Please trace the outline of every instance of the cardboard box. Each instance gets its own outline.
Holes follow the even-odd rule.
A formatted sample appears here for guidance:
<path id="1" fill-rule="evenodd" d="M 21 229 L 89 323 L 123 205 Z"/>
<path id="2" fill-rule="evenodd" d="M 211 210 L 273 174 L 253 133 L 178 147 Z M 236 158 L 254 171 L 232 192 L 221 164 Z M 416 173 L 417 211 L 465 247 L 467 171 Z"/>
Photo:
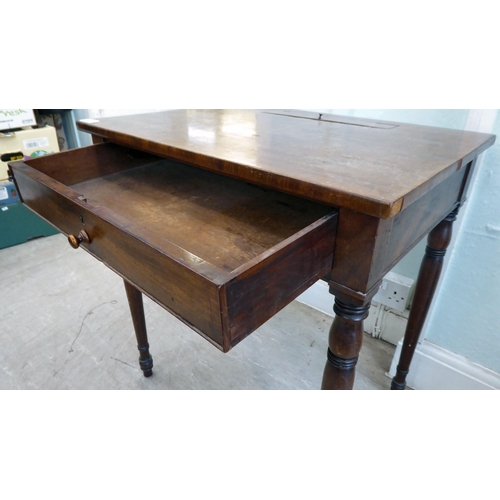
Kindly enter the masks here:
<path id="1" fill-rule="evenodd" d="M 0 131 L 32 126 L 36 125 L 36 122 L 33 110 L 29 109 L 0 109 Z"/>
<path id="2" fill-rule="evenodd" d="M 24 130 L 0 133 L 0 180 L 8 179 L 8 162 L 36 157 L 59 152 L 59 148 L 57 136 L 55 128 L 50 126 L 45 126 L 38 128 L 28 128 Z"/>

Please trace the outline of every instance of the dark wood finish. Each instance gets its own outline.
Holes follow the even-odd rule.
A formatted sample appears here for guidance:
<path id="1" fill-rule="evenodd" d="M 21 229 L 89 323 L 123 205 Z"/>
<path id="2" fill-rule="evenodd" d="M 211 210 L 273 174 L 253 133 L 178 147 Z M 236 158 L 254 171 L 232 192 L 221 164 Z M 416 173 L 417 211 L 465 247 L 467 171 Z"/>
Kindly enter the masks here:
<path id="1" fill-rule="evenodd" d="M 431 190 L 416 202 L 394 218 L 392 223 L 390 240 L 387 248 L 382 270 L 384 276 L 410 250 L 420 241 L 445 217 L 449 214 L 455 205 L 464 201 L 463 188 L 472 175 L 473 161 L 467 167 L 460 170 L 448 178 L 446 183 L 440 184 Z"/>
<path id="2" fill-rule="evenodd" d="M 77 177 L 81 182 L 68 186 L 66 182 L 75 180 L 75 174 L 61 170 L 56 181 L 44 173 L 51 170 L 47 161 L 18 162 L 14 167 L 17 183 L 24 203 L 68 236 L 85 229 L 92 243 L 77 243 L 225 352 L 230 349 L 289 303 L 312 284 L 331 270 L 337 212 L 330 207 L 159 158 L 130 158 L 131 167 L 127 162 L 128 150 L 112 144 L 101 144 L 81 150 L 72 161 L 73 166 L 83 166 Z M 102 162 L 102 176 L 97 177 Z"/>
<path id="3" fill-rule="evenodd" d="M 378 287 L 382 278 L 451 211 L 456 204 L 464 201 L 465 186 L 473 172 L 474 161 L 466 167 L 456 172 L 448 178 L 447 182 L 439 184 L 415 202 L 394 217 L 386 220 L 349 210 L 341 209 L 339 215 L 337 238 L 333 267 L 330 279 L 333 294 L 335 288 L 347 287 L 359 294 L 368 294 L 374 287 Z"/>
<path id="4" fill-rule="evenodd" d="M 79 199 L 78 193 L 61 185 L 54 186 L 40 171 L 28 170 L 27 166 L 20 166 L 15 175 L 19 191 L 23 193 L 23 202 L 29 208 L 59 229 L 63 234 L 70 235 L 84 226 L 92 239 L 92 245 L 81 244 L 82 248 L 100 260 L 122 277 L 126 278 L 144 293 L 161 305 L 165 305 L 175 315 L 183 320 L 216 345 L 222 345 L 221 316 L 218 306 L 219 296 L 218 289 L 221 283 L 217 283 L 218 274 L 216 268 L 202 261 L 198 266 L 188 267 L 190 254 L 177 246 L 170 244 L 162 238 L 103 207 L 93 207 Z"/>
<path id="5" fill-rule="evenodd" d="M 35 169 L 66 186 L 71 186 L 76 184 L 138 167 L 159 160 L 157 156 L 107 143 L 90 146 L 66 151 L 53 155 L 49 155 L 36 158 Z M 26 161 L 29 166 L 33 160 Z"/>
<path id="6" fill-rule="evenodd" d="M 391 128 L 380 127 L 385 122 L 330 116 L 327 121 L 283 114 L 242 110 L 175 110 L 166 112 L 135 115 L 132 120 L 121 117 L 101 119 L 98 123 L 78 123 L 79 128 L 117 143 L 252 182 L 264 186 L 338 207 L 343 207 L 382 218 L 392 217 L 465 165 L 495 141 L 492 135 L 388 122 Z"/>
<path id="7" fill-rule="evenodd" d="M 93 134 L 94 146 L 10 165 L 24 203 L 69 236 L 86 230 L 92 243 L 79 242 L 80 246 L 109 266 L 140 292 L 146 294 L 225 352 L 292 300 L 320 277 L 327 280 L 336 300 L 336 316 L 330 334 L 329 351 L 323 388 L 351 388 L 361 342 L 362 322 L 384 275 L 459 204 L 463 203 L 477 156 L 496 140 L 492 135 L 292 110 L 241 111 L 237 110 L 175 110 L 167 112 L 105 119 L 93 124 L 79 122 L 79 128 Z M 434 282 L 422 280 L 419 295 L 423 301 L 412 313 L 412 324 L 423 324 Z M 441 230 L 431 232 L 433 246 L 436 236 Z"/>
<path id="8" fill-rule="evenodd" d="M 260 257 L 251 261 L 239 269 L 239 273 L 224 286 L 227 299 L 227 317 L 229 322 L 227 326 L 233 346 L 247 336 L 249 330 L 254 330 L 282 309 L 282 303 L 288 304 L 320 278 L 329 272 L 332 266 L 332 252 L 335 242 L 336 217 L 331 217 L 326 221 L 322 220 L 283 242 L 274 248 L 274 252 L 263 259 Z M 306 231 L 310 233 L 307 238 L 299 237 Z"/>
<path id="9" fill-rule="evenodd" d="M 168 241 L 194 254 L 199 258 L 224 271 L 231 272 L 333 211 L 330 208 L 260 188 L 181 164 L 165 160 L 144 166 L 97 178 L 70 186 L 77 192 L 83 195 L 89 205 L 103 206 L 164 238 L 168 237 Z"/>
<path id="10" fill-rule="evenodd" d="M 397 372 L 391 384 L 391 390 L 404 390 L 406 386 L 406 379 L 415 350 L 418 341 L 440 277 L 446 252 L 451 240 L 453 223 L 456 219 L 460 206 L 458 205 L 440 224 L 429 233 L 428 242 L 418 278 L 413 301 L 413 305 L 411 309 L 399 362 L 397 368 Z"/>
<path id="11" fill-rule="evenodd" d="M 340 209 L 337 236 L 332 271 L 330 277 L 330 286 L 332 290 L 339 284 L 352 290 L 355 296 L 368 294 L 373 287 L 378 285 L 383 276 L 381 272 L 381 262 L 385 256 L 388 243 L 390 239 L 392 219 L 386 220 L 345 209 Z"/>
<path id="12" fill-rule="evenodd" d="M 140 367 L 145 377 L 150 377 L 153 373 L 153 359 L 149 351 L 149 346 L 146 327 L 142 295 L 139 290 L 125 280 L 124 281 L 125 288 L 130 309 L 137 341 L 137 346 L 140 354 L 139 361 Z"/>
<path id="13" fill-rule="evenodd" d="M 370 300 L 356 303 L 348 299 L 349 303 L 341 301 L 344 297 L 336 295 L 334 306 L 335 317 L 329 332 L 329 345 L 327 355 L 327 360 L 323 375 L 322 390 L 349 390 L 353 388 L 356 366 L 362 345 L 363 335 L 363 320 L 369 315 Z"/>

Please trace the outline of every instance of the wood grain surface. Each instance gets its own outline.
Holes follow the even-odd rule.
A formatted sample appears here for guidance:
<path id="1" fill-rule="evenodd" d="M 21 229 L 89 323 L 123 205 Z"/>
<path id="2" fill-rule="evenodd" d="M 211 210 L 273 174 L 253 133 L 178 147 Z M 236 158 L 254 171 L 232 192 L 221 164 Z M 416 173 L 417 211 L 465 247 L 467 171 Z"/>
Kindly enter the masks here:
<path id="1" fill-rule="evenodd" d="M 119 144 L 145 151 L 306 198 L 338 207 L 344 207 L 381 218 L 392 217 L 421 197 L 429 190 L 463 167 L 494 142 L 495 136 L 488 134 L 354 118 L 287 110 L 174 110 L 126 117 L 104 118 L 95 123 L 78 122 L 79 128 Z"/>
<path id="2" fill-rule="evenodd" d="M 145 228 L 192 254 L 193 258 L 202 259 L 223 270 L 231 272 L 332 211 L 330 207 L 255 186 L 210 172 L 166 160 L 112 174 L 73 185 L 72 189 L 83 195 L 90 205 L 103 206 Z"/>

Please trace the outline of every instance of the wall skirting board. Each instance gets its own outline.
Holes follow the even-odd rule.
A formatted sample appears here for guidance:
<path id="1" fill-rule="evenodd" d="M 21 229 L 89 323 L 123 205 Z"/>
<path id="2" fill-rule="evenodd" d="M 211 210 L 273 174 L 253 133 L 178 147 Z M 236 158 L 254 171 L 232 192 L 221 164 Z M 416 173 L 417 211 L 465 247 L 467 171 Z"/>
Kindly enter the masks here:
<path id="1" fill-rule="evenodd" d="M 417 346 L 407 379 L 407 386 L 419 390 L 500 390 L 500 374 L 475 363 L 464 357 L 440 347 L 424 339 Z M 398 344 L 388 376 L 394 377 L 401 350 L 402 340 Z"/>

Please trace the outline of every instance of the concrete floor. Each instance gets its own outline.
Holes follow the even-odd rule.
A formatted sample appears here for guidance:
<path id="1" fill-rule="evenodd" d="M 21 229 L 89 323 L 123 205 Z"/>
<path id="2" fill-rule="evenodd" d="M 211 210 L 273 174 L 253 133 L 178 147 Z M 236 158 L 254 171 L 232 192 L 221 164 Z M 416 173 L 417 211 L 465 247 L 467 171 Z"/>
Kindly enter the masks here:
<path id="1" fill-rule="evenodd" d="M 224 354 L 149 299 L 145 298 L 145 308 L 151 351 L 154 361 L 154 375 L 148 379 L 143 377 L 138 364 L 138 353 L 122 280 L 112 271 L 82 250 L 73 250 L 61 234 L 0 250 L 0 278 L 4 295 L 0 307 L 0 389 L 275 389 L 319 389 L 326 357 L 327 339 L 331 318 L 305 305 L 295 301 L 228 353 Z M 355 389 L 390 389 L 390 379 L 385 375 L 389 368 L 395 347 L 365 334 L 364 344 L 358 365 Z"/>

